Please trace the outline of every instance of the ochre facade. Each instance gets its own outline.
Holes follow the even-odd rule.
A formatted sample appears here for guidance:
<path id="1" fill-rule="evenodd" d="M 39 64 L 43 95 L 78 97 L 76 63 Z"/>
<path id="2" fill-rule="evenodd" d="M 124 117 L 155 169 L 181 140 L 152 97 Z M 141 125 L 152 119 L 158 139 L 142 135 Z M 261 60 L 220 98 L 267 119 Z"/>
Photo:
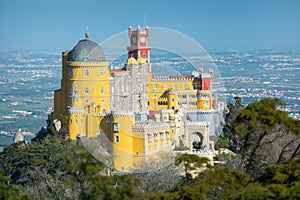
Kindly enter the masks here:
<path id="1" fill-rule="evenodd" d="M 209 139 L 209 131 L 210 124 L 203 115 L 208 116 L 216 110 L 217 102 L 212 96 L 211 88 L 213 71 L 205 72 L 200 69 L 197 75 L 183 76 L 156 76 L 151 72 L 150 49 L 147 45 L 149 32 L 148 27 L 142 31 L 138 25 L 136 30 L 129 29 L 130 46 L 128 48 L 128 59 L 123 69 L 109 69 L 103 50 L 99 45 L 91 41 L 87 32 L 85 39 L 80 41 L 72 50 L 62 53 L 62 70 L 61 89 L 54 91 L 54 111 L 52 115 L 52 121 L 57 120 L 61 122 L 63 130 L 67 132 L 70 139 L 76 139 L 82 137 L 93 137 L 106 138 L 111 144 L 112 148 L 108 150 L 112 156 L 115 170 L 151 169 L 159 167 L 160 152 L 172 152 L 181 139 L 189 152 L 213 150 L 213 144 Z"/>

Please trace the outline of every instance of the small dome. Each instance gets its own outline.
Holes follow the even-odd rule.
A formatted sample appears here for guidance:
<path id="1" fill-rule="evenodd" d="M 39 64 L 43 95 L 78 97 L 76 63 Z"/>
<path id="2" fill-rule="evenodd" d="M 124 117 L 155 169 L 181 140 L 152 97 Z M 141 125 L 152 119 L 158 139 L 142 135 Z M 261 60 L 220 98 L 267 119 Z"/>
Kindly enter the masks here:
<path id="1" fill-rule="evenodd" d="M 144 58 L 140 57 L 137 59 L 137 63 L 140 64 L 145 64 L 146 62 L 146 60 Z"/>
<path id="2" fill-rule="evenodd" d="M 176 119 L 175 118 L 175 114 L 171 113 L 169 115 L 169 119 L 172 120 Z"/>
<path id="3" fill-rule="evenodd" d="M 136 59 L 133 57 L 132 57 L 128 59 L 127 62 L 128 65 L 137 64 L 138 64 Z"/>
<path id="4" fill-rule="evenodd" d="M 98 62 L 105 61 L 105 57 L 104 53 L 102 49 L 98 44 L 94 42 L 89 40 L 89 35 L 86 35 L 86 39 L 79 41 L 76 45 L 72 50 L 69 55 L 68 61 L 81 62 Z"/>

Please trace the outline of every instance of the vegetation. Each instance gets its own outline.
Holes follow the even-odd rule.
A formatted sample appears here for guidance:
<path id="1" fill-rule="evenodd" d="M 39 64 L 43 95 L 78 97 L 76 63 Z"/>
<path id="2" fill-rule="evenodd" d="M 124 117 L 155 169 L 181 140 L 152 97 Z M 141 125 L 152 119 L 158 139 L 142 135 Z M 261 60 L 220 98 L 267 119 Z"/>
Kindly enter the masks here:
<path id="1" fill-rule="evenodd" d="M 287 113 L 280 110 L 286 104 L 278 99 L 263 99 L 263 100 L 252 103 L 242 109 L 238 102 L 234 108 L 234 106 L 230 107 L 234 114 L 229 115 L 226 126 L 224 128 L 224 134 L 218 142 L 216 146 L 219 148 L 222 147 L 227 148 L 240 155 L 240 159 L 238 169 L 242 170 L 250 174 L 252 178 L 256 178 L 261 171 L 270 164 L 283 163 L 290 160 L 299 159 L 300 153 L 300 121 L 290 118 Z M 234 115 L 234 119 L 230 117 Z"/>
<path id="2" fill-rule="evenodd" d="M 227 115 L 224 135 L 219 137 L 216 147 L 221 151 L 232 153 L 221 153 L 215 158 L 224 162 L 213 167 L 209 165 L 208 160 L 194 155 L 183 154 L 175 158 L 175 166 L 168 166 L 164 169 L 150 173 L 131 175 L 126 174 L 116 175 L 113 171 L 91 155 L 83 146 L 81 140 L 73 141 L 67 140 L 52 128 L 42 129 L 30 145 L 23 142 L 10 145 L 0 154 L 0 199 L 300 199 L 300 193 L 300 149 L 299 137 L 300 133 L 300 122 L 289 118 L 286 112 L 279 110 L 285 104 L 277 99 L 266 99 L 243 106 L 240 98 L 236 98 L 236 103 L 229 106 L 230 111 Z M 206 170 L 200 170 L 205 166 Z"/>

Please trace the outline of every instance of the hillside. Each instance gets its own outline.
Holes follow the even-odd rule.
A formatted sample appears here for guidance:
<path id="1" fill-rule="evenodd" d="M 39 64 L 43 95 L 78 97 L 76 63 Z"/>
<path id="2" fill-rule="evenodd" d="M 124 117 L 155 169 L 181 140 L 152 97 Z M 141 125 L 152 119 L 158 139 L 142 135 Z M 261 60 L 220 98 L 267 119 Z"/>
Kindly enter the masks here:
<path id="1" fill-rule="evenodd" d="M 50 128 L 39 134 L 29 146 L 22 142 L 8 146 L 0 155 L 0 199 L 221 199 L 239 199 L 243 198 L 262 199 L 284 199 L 288 198 L 299 199 L 300 174 L 299 145 L 300 121 L 289 118 L 286 112 L 281 111 L 279 107 L 285 104 L 277 99 L 264 99 L 242 107 L 240 100 L 230 107 L 231 112 L 228 116 L 224 134 L 220 136 L 216 148 L 227 148 L 235 153 L 219 155 L 215 158 L 226 162 L 213 167 L 206 164 L 205 160 L 200 160 L 192 155 L 184 155 L 175 159 L 175 165 L 155 172 L 131 175 L 118 173 L 104 165 L 85 150 L 80 140 L 76 141 L 67 141 L 60 138 L 58 134 Z M 201 173 L 196 178 L 192 178 L 191 171 L 200 166 L 207 166 L 207 170 Z M 185 176 L 179 175 L 181 169 L 185 169 Z"/>

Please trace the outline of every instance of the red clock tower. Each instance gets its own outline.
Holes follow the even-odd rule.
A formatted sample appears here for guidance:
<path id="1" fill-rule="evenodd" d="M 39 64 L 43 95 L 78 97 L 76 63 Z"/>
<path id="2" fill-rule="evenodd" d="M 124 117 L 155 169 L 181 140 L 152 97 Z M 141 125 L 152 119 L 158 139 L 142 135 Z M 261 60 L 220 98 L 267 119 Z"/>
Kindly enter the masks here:
<path id="1" fill-rule="evenodd" d="M 131 25 L 129 28 L 128 35 L 130 39 L 130 45 L 131 46 L 127 47 L 128 53 L 128 58 L 133 57 L 137 60 L 140 56 L 141 57 L 145 59 L 147 64 L 148 64 L 148 72 L 151 72 L 150 57 L 150 50 L 151 48 L 147 46 L 148 36 L 148 26 L 146 26 L 145 30 L 141 30 L 140 26 L 138 25 L 136 30 L 132 30 L 132 29 Z"/>

